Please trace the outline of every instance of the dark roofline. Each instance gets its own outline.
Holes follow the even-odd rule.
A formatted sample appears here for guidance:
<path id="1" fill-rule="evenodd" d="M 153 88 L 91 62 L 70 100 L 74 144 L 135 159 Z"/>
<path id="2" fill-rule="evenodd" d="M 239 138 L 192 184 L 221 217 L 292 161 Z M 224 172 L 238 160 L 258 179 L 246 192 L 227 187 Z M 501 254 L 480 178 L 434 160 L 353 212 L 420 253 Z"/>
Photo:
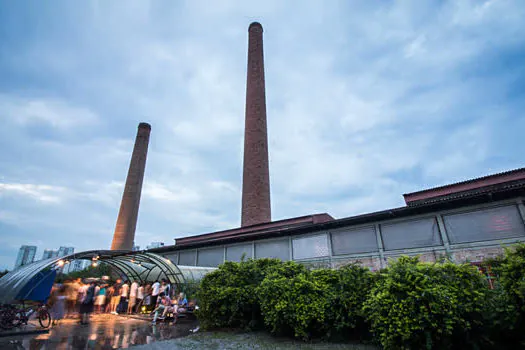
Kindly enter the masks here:
<path id="1" fill-rule="evenodd" d="M 275 230 L 276 228 L 289 227 L 294 227 L 314 224 L 329 221 L 334 221 L 333 217 L 326 213 L 316 214 L 297 217 L 264 223 L 225 230 L 191 236 L 175 239 L 176 245 L 185 244 L 192 242 L 217 238 L 222 238 L 254 232 L 265 232 Z"/>
<path id="2" fill-rule="evenodd" d="M 410 205 L 412 202 L 421 201 L 442 196 L 450 195 L 459 192 L 474 190 L 482 187 L 500 184 L 511 181 L 521 180 L 525 180 L 525 168 L 519 168 L 513 170 L 502 172 L 468 180 L 442 186 L 435 187 L 405 194 L 403 194 L 406 204 Z"/>
<path id="3" fill-rule="evenodd" d="M 249 232 L 223 238 L 219 238 L 184 244 L 180 244 L 153 249 L 149 251 L 157 253 L 208 246 L 228 244 L 241 242 L 249 240 L 254 240 L 307 233 L 353 226 L 364 225 L 387 220 L 412 216 L 428 214 L 438 211 L 456 209 L 463 207 L 511 199 L 525 196 L 525 184 L 521 184 L 520 186 L 516 186 L 492 188 L 490 191 L 482 193 L 474 193 L 468 196 L 447 199 L 435 202 L 427 203 L 416 206 L 411 206 L 399 207 L 376 212 L 358 215 L 326 222 L 289 228 L 285 227 L 277 228 L 273 230 Z"/>

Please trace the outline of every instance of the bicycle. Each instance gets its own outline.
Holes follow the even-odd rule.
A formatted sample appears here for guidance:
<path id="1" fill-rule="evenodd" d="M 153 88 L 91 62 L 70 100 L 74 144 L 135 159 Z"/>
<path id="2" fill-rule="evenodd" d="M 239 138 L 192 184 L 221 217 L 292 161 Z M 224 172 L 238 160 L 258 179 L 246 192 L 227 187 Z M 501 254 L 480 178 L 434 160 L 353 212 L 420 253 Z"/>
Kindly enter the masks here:
<path id="1" fill-rule="evenodd" d="M 17 327 L 19 327 L 24 324 L 27 325 L 30 317 L 36 312 L 36 316 L 38 320 L 41 327 L 46 328 L 50 327 L 51 321 L 51 317 L 49 313 L 45 304 L 38 304 L 35 310 L 32 306 L 26 307 L 23 303 L 21 308 L 18 308 L 13 305 L 7 304 L 1 306 L 0 311 L 0 327 L 4 329 L 11 329 Z"/>

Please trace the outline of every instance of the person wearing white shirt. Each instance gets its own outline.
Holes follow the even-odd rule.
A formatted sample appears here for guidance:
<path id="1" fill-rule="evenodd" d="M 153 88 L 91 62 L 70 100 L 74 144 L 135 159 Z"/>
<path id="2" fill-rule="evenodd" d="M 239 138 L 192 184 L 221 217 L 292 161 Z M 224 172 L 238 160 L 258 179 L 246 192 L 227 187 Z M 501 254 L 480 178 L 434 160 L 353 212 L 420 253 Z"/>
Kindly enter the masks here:
<path id="1" fill-rule="evenodd" d="M 129 285 L 126 281 L 122 286 L 121 293 L 121 298 L 127 299 L 126 298 L 128 297 L 129 289 Z"/>
<path id="2" fill-rule="evenodd" d="M 134 311 L 139 312 L 139 310 L 138 308 L 142 305 L 144 298 L 144 292 L 145 292 L 143 284 L 138 287 L 137 294 L 137 302 L 136 300 L 137 309 Z"/>
<path id="3" fill-rule="evenodd" d="M 134 307 L 136 303 L 138 287 L 138 284 L 135 280 L 131 285 L 129 293 L 129 301 L 127 311 L 128 314 L 131 314 Z"/>
<path id="4" fill-rule="evenodd" d="M 121 291 L 120 306 L 120 308 L 121 312 L 125 312 L 125 302 L 129 301 L 128 300 L 129 290 L 129 285 L 127 281 L 122 285 Z"/>
<path id="5" fill-rule="evenodd" d="M 156 307 L 157 301 L 160 291 L 160 284 L 157 280 L 152 286 L 151 305 L 154 305 L 152 306 Z"/>

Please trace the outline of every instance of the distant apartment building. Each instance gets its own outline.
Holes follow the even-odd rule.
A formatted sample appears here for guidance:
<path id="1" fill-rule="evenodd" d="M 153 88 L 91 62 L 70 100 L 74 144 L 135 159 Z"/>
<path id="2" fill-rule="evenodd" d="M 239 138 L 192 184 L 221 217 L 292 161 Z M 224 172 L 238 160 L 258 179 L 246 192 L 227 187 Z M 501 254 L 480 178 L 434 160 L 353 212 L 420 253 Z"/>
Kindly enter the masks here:
<path id="1" fill-rule="evenodd" d="M 29 264 L 33 262 L 34 262 L 34 260 L 37 248 L 36 246 L 32 246 L 22 245 L 19 251 L 14 267 L 15 269 L 21 266 Z"/>
<path id="2" fill-rule="evenodd" d="M 160 248 L 164 246 L 164 243 L 162 242 L 151 242 L 150 245 L 149 245 L 145 248 L 148 249 Z"/>
<path id="3" fill-rule="evenodd" d="M 53 258 L 58 256 L 58 251 L 49 249 L 45 249 L 42 256 L 42 260 Z"/>
<path id="4" fill-rule="evenodd" d="M 85 269 L 90 266 L 91 262 L 88 260 L 73 260 L 68 266 L 67 274 L 68 273 L 75 272 L 84 270 Z"/>
<path id="5" fill-rule="evenodd" d="M 74 252 L 74 247 L 66 247 L 62 246 L 58 249 L 57 256 L 57 257 L 61 257 L 75 253 Z"/>

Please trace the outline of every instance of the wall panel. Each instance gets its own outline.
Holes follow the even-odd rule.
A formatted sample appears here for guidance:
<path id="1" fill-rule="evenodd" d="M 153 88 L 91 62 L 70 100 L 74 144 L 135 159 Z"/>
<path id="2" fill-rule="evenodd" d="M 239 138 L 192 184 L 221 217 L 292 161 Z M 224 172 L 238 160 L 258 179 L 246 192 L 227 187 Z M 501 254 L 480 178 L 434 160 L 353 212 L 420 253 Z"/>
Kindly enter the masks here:
<path id="1" fill-rule="evenodd" d="M 518 210 L 516 206 L 506 206 L 494 208 L 486 209 L 465 213 L 447 215 L 443 217 L 450 243 L 464 243 L 480 241 L 505 239 L 525 236 L 525 228 Z"/>
<path id="2" fill-rule="evenodd" d="M 340 255 L 373 252 L 379 252 L 376 235 L 375 228 L 371 226 L 355 229 L 343 229 L 331 231 L 332 251 L 334 255 Z"/>
<path id="3" fill-rule="evenodd" d="M 434 217 L 428 218 L 381 225 L 381 232 L 385 250 L 405 249 L 438 246 L 442 245 L 438 224 L 436 219 Z"/>

